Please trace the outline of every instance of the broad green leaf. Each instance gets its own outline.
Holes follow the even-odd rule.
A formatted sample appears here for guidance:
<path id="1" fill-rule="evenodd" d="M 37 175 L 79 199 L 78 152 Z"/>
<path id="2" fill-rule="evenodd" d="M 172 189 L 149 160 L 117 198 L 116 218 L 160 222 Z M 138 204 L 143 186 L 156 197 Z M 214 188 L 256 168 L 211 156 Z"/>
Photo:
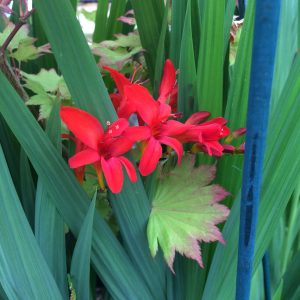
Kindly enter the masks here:
<path id="1" fill-rule="evenodd" d="M 106 40 L 100 43 L 101 46 L 111 48 L 116 48 L 121 47 L 125 48 L 128 47 L 130 48 L 141 47 L 141 44 L 139 34 L 135 31 L 136 32 L 132 32 L 127 35 L 121 34 L 117 34 L 115 35 L 116 39 L 114 40 Z"/>
<path id="2" fill-rule="evenodd" d="M 34 225 L 35 205 L 35 186 L 33 180 L 32 174 L 30 169 L 30 165 L 27 157 L 26 154 L 23 149 L 21 149 L 20 154 L 20 174 L 21 192 L 21 196 L 20 196 L 23 208 L 27 217 L 28 221 L 31 226 L 32 229 L 34 229 Z"/>
<path id="3" fill-rule="evenodd" d="M 210 111 L 213 117 L 217 117 L 223 114 L 223 109 L 222 105 L 223 101 L 223 67 L 224 45 L 224 24 L 225 0 L 204 0 L 204 14 L 202 14 L 201 29 L 201 36 L 198 61 L 197 78 L 198 110 Z"/>
<path id="4" fill-rule="evenodd" d="M 2 149 L 0 146 L 0 166 L 1 170 L 0 177 L 0 253 L 0 282 L 6 294 L 9 299 L 62 299 L 62 297 L 42 255 L 34 237 L 19 200 L 9 173 Z"/>
<path id="5" fill-rule="evenodd" d="M 182 43 L 182 37 L 185 38 L 184 34 L 182 33 L 186 16 L 187 0 L 173 0 L 172 3 L 171 20 L 171 24 L 170 47 L 170 58 L 174 64 L 175 68 L 179 68 L 180 51 L 178 51 L 181 44 L 181 49 L 183 48 Z"/>
<path id="6" fill-rule="evenodd" d="M 288 266 L 284 275 L 283 274 L 283 278 L 282 299 L 298 299 L 296 298 L 292 298 L 297 294 L 297 290 L 300 290 L 299 278 L 298 273 L 299 275 L 300 261 L 300 252 L 298 251 L 293 258 Z"/>
<path id="7" fill-rule="evenodd" d="M 124 12 L 126 5 L 127 0 L 119 0 L 117 1 L 111 1 L 111 3 L 109 13 L 109 17 L 107 21 L 107 28 L 106 39 L 110 39 L 112 38 L 114 34 L 122 32 L 121 31 L 122 27 L 122 23 L 116 19 L 118 18 L 124 14 Z"/>
<path id="8" fill-rule="evenodd" d="M 112 266 L 103 268 L 103 264 L 107 265 L 108 258 L 103 255 L 103 250 L 107 255 L 112 252 L 104 245 L 110 241 L 103 241 L 108 229 L 103 232 L 103 228 L 97 232 L 97 237 L 100 232 L 103 240 L 93 238 L 102 245 L 101 256 L 96 256 L 93 250 L 92 260 L 99 259 L 97 273 L 101 270 L 101 278 L 106 277 L 104 281 L 113 297 L 117 293 L 129 297 L 133 294 L 138 295 L 145 294 L 144 298 L 150 297 L 157 299 L 163 298 L 165 286 L 164 278 L 165 266 L 153 260 L 150 254 L 145 233 L 145 228 L 150 212 L 150 204 L 144 189 L 142 181 L 138 177 L 138 183 L 132 184 L 127 178 L 124 183 L 122 192 L 116 196 L 113 207 L 121 233 L 124 245 L 129 257 L 116 244 L 116 255 L 121 255 L 124 261 L 118 268 L 128 269 L 131 275 L 122 276 L 120 271 L 118 280 L 114 280 Z M 42 0 L 36 0 L 36 8 L 48 37 L 53 51 L 76 106 L 88 111 L 94 115 L 106 126 L 106 121 L 113 121 L 117 117 L 95 61 L 87 44 L 79 24 L 74 15 L 72 8 L 67 1 L 54 0 L 50 2 Z M 156 8 L 154 16 L 159 15 L 159 6 L 164 4 L 162 0 L 151 2 Z M 132 288 L 137 286 L 138 281 L 139 289 L 133 291 Z M 60 42 L 63 35 L 64 43 Z M 72 206 L 72 199 L 68 205 Z M 148 13 L 143 16 L 148 18 Z M 83 213 L 85 212 L 86 206 L 84 206 Z M 142 3 L 138 1 L 138 6 Z M 121 276 L 123 280 L 119 281 Z"/>
<path id="9" fill-rule="evenodd" d="M 37 185 L 36 199 L 35 228 L 35 236 L 44 257 L 62 294 L 66 299 L 67 291 L 66 280 L 67 276 L 65 234 L 65 226 L 64 221 L 55 206 L 51 196 L 39 178 Z M 61 130 L 61 124 L 59 116 L 59 111 L 60 105 L 57 101 L 47 122 L 46 131 L 48 136 L 59 153 L 61 153 L 61 140 L 60 136 Z"/>
<path id="10" fill-rule="evenodd" d="M 154 95 L 155 99 L 158 95 L 158 92 L 162 75 L 165 60 L 165 56 L 166 48 L 165 50 L 166 39 L 168 27 L 168 11 L 169 3 L 167 0 L 167 3 L 165 7 L 164 15 L 162 23 L 161 32 L 158 43 L 157 48 L 156 60 L 155 64 L 154 85 Z"/>
<path id="11" fill-rule="evenodd" d="M 90 205 L 89 209 L 79 233 L 77 241 L 74 250 L 72 258 L 70 271 L 71 277 L 78 299 L 89 299 L 90 291 L 90 262 L 92 241 L 93 225 L 95 210 L 96 198 L 97 192 L 96 192 Z"/>
<path id="12" fill-rule="evenodd" d="M 255 254 L 254 271 L 256 270 L 265 252 L 269 246 L 270 241 L 287 204 L 298 182 L 294 182 L 300 171 L 300 159 L 298 152 L 300 145 L 300 133 L 298 129 L 300 125 L 299 113 L 300 107 L 299 95 L 300 79 L 299 75 L 300 71 L 300 61 L 299 56 L 297 56 L 284 89 L 278 102 L 276 109 L 272 113 L 270 117 L 269 131 L 265 158 L 261 200 L 259 211 Z M 237 261 L 239 210 L 239 197 L 237 197 L 228 220 L 225 225 L 223 232 L 224 237 L 227 243 L 226 247 L 217 246 L 206 284 L 203 299 L 234 299 L 235 282 Z"/>
<path id="13" fill-rule="evenodd" d="M 93 35 L 93 42 L 98 43 L 106 39 L 107 33 L 107 21 L 108 7 L 109 1 L 107 0 L 98 0 L 95 22 L 95 27 Z"/>
<path id="14" fill-rule="evenodd" d="M 0 111 L 13 132 L 20 142 L 37 173 L 48 190 L 55 205 L 70 228 L 76 237 L 77 236 L 85 215 L 88 209 L 88 204 L 89 200 L 84 192 L 77 182 L 69 168 L 51 143 L 19 97 L 7 81 L 1 72 L 0 79 L 1 84 L 0 95 Z M 95 270 L 104 283 L 112 296 L 117 299 L 154 299 L 145 283 L 141 278 L 140 274 L 133 266 L 131 261 L 107 225 L 97 213 L 95 217 L 93 236 L 92 260 Z"/>
<path id="15" fill-rule="evenodd" d="M 272 300 L 281 300 L 282 298 L 283 285 L 283 281 L 282 279 L 278 287 L 274 293 L 273 298 L 272 296 Z"/>
<path id="16" fill-rule="evenodd" d="M 147 233 L 151 254 L 155 256 L 159 244 L 163 251 L 165 259 L 172 271 L 176 251 L 184 255 L 197 261 L 199 265 L 203 267 L 200 249 L 198 243 L 202 241 L 206 242 L 219 241 L 223 242 L 223 238 L 216 225 L 224 221 L 229 214 L 229 210 L 223 205 L 217 203 L 222 200 L 229 194 L 224 189 L 216 185 L 209 185 L 214 178 L 216 170 L 215 166 L 202 166 L 198 168 L 194 168 L 194 159 L 192 156 L 185 157 L 179 167 L 177 167 L 167 175 L 159 179 L 157 190 L 152 203 L 152 208 L 147 229 Z"/>
<path id="17" fill-rule="evenodd" d="M 179 65 L 178 88 L 178 111 L 183 113 L 183 120 L 185 120 L 193 113 L 195 108 L 196 90 L 196 68 L 194 56 L 194 51 L 191 22 L 191 1 L 188 2 L 183 30 L 181 45 Z"/>
<path id="18" fill-rule="evenodd" d="M 164 0 L 146 1 L 134 0 L 130 0 L 134 11 L 138 29 L 140 36 L 143 49 L 145 49 L 145 55 L 147 66 L 149 70 L 150 75 L 150 79 L 153 80 L 154 78 L 157 49 L 159 41 L 161 30 L 164 8 Z"/>
<path id="19" fill-rule="evenodd" d="M 38 47 L 37 49 L 34 45 L 29 45 L 27 46 L 23 44 L 20 44 L 20 45 L 16 51 L 11 54 L 10 53 L 10 57 L 15 58 L 17 61 L 22 62 L 22 61 L 25 62 L 29 60 L 33 60 L 37 58 L 39 55 Z"/>

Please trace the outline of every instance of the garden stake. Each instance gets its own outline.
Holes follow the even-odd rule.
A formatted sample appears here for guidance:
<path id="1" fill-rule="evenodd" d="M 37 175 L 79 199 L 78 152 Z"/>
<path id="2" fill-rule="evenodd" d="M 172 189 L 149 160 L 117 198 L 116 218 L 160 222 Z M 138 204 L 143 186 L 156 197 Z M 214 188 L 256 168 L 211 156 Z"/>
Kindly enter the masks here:
<path id="1" fill-rule="evenodd" d="M 248 300 L 250 295 L 251 280 L 252 274 L 255 240 L 256 228 L 261 181 L 263 166 L 264 149 L 267 129 L 268 117 L 272 83 L 279 18 L 280 6 L 280 0 L 271 1 L 269 0 L 258 0 L 256 3 L 254 33 L 251 75 L 247 121 L 247 128 L 245 158 L 243 174 L 242 195 L 240 217 L 240 225 L 237 276 L 236 287 L 236 300 Z"/>

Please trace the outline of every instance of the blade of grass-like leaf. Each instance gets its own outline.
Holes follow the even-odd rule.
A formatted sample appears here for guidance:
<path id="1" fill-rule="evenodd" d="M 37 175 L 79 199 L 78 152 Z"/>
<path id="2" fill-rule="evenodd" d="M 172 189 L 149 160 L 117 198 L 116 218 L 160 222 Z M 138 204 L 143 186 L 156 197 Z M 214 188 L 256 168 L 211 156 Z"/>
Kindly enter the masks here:
<path id="1" fill-rule="evenodd" d="M 21 191 L 20 174 L 19 169 L 20 171 L 20 147 L 15 137 L 7 125 L 1 114 L 0 116 L 0 144 L 2 144 L 2 148 L 5 155 L 9 170 L 13 180 L 14 184 L 19 195 L 21 195 Z"/>
<path id="2" fill-rule="evenodd" d="M 121 33 L 122 27 L 122 22 L 118 21 L 117 18 L 123 15 L 125 10 L 127 0 L 120 0 L 116 1 L 112 1 L 111 4 L 109 13 L 109 17 L 107 23 L 107 32 L 106 39 L 112 39 L 115 33 Z"/>
<path id="3" fill-rule="evenodd" d="M 72 258 L 70 272 L 72 280 L 78 299 L 90 299 L 90 262 L 92 241 L 93 225 L 95 210 L 96 198 L 97 192 L 96 192 L 91 203 L 88 211 L 81 228 L 78 237 L 74 250 Z"/>
<path id="4" fill-rule="evenodd" d="M 0 147 L 0 167 L 1 171 L 0 178 L 0 236 L 0 259 L 1 263 L 0 274 L 0 280 L 3 288 L 9 299 L 62 299 L 54 280 L 42 256 L 25 216 L 9 173 L 1 146 Z"/>
<path id="5" fill-rule="evenodd" d="M 223 91 L 223 69 L 224 29 L 225 0 L 204 0 L 204 8 L 205 12 L 201 23 L 201 35 L 197 73 L 197 86 L 198 106 L 198 110 L 203 110 L 211 112 L 212 116 L 215 117 L 222 115 Z"/>
<path id="6" fill-rule="evenodd" d="M 166 50 L 165 52 L 166 35 L 168 28 L 168 2 L 167 2 L 162 23 L 161 32 L 159 40 L 157 47 L 156 61 L 155 65 L 154 86 L 154 97 L 157 98 L 158 94 L 159 87 L 162 75 L 164 63 L 165 61 L 165 56 Z"/>
<path id="7" fill-rule="evenodd" d="M 162 23 L 163 13 L 164 4 L 162 0 L 148 1 L 130 0 L 133 7 L 142 45 L 146 52 L 144 53 L 149 71 L 150 79 L 153 81 L 154 77 L 156 58 L 156 48 L 158 44 L 159 40 L 161 27 Z"/>
<path id="8" fill-rule="evenodd" d="M 107 120 L 112 121 L 116 118 L 116 114 L 114 110 L 94 59 L 86 43 L 85 39 L 78 22 L 72 12 L 72 8 L 67 3 L 56 0 L 49 2 L 42 0 L 36 0 L 36 6 L 43 22 L 43 26 L 52 45 L 53 50 L 60 67 L 73 98 L 77 106 L 90 112 L 100 119 L 105 127 Z M 114 210 L 118 218 L 118 223 L 125 224 L 120 229 L 122 234 L 122 238 L 130 255 L 130 259 L 134 262 L 141 277 L 145 279 L 155 298 L 160 298 L 164 291 L 164 283 L 163 279 L 165 266 L 153 262 L 148 246 L 145 233 L 145 228 L 150 212 L 150 204 L 145 192 L 140 177 L 137 184 L 131 184 L 128 179 L 124 182 L 122 192 L 116 196 L 118 200 L 114 206 Z M 59 31 L 63 37 L 64 42 L 56 35 Z M 153 6 L 157 2 L 152 2 Z M 142 3 L 138 2 L 138 6 Z"/>
<path id="9" fill-rule="evenodd" d="M 106 125 L 106 121 L 112 121 L 116 119 L 116 115 L 103 82 L 98 68 L 87 44 L 79 23 L 74 14 L 72 7 L 68 1 L 52 0 L 54 1 L 35 0 L 36 11 L 49 40 L 56 59 L 66 81 L 73 99 L 78 106 L 83 109 L 89 111 L 91 106 L 94 107 L 93 114 L 100 119 L 103 125 Z"/>
<path id="10" fill-rule="evenodd" d="M 36 202 L 35 225 L 35 235 L 42 253 L 54 277 L 62 295 L 66 298 L 68 293 L 67 288 L 67 274 L 65 240 L 65 232 L 64 221 L 56 208 L 50 195 L 40 179 L 39 178 L 37 185 Z M 59 153 L 61 153 L 61 140 L 60 136 L 61 130 L 61 124 L 59 114 L 60 103 L 56 102 L 53 108 L 47 123 L 46 131 L 48 136 Z"/>
<path id="11" fill-rule="evenodd" d="M 283 277 L 282 296 L 281 300 L 282 299 L 292 299 L 295 294 L 300 287 L 299 280 L 300 259 L 300 252 L 297 252 L 294 257 L 292 261 L 290 263 Z"/>
<path id="12" fill-rule="evenodd" d="M 262 187 L 262 198 L 258 219 L 257 238 L 255 256 L 254 271 L 256 269 L 270 243 L 274 231 L 288 201 L 295 187 L 295 179 L 300 170 L 300 158 L 297 153 L 300 146 L 300 133 L 298 129 L 300 125 L 299 113 L 300 109 L 300 103 L 298 93 L 300 86 L 300 79 L 298 75 L 300 72 L 300 57 L 298 56 L 294 64 L 275 111 L 271 115 L 269 127 L 269 133 L 266 151 L 264 173 Z M 224 228 L 223 234 L 226 241 L 226 246 L 218 245 L 214 257 L 209 273 L 208 280 L 205 289 L 203 299 L 233 299 L 234 296 L 237 256 L 239 197 L 235 202 L 228 220 Z"/>
<path id="13" fill-rule="evenodd" d="M 248 6 L 243 27 L 235 64 L 232 68 L 233 68 L 228 97 L 225 113 L 225 117 L 228 121 L 228 126 L 233 130 L 246 126 L 246 119 L 248 99 L 249 90 L 250 74 L 252 55 L 253 30 L 255 1 L 251 1 Z M 242 175 L 243 155 L 225 155 L 218 161 L 217 178 L 217 182 L 221 184 L 227 190 L 231 193 L 233 198 L 229 199 L 229 203 L 236 196 L 241 186 Z"/>
<path id="14" fill-rule="evenodd" d="M 24 151 L 21 148 L 20 157 L 20 172 L 21 194 L 21 199 L 23 207 L 24 210 L 30 225 L 32 229 L 34 229 L 35 203 L 35 188 L 30 168 L 30 164 L 29 163 L 26 155 Z"/>
<path id="15" fill-rule="evenodd" d="M 178 79 L 178 111 L 182 112 L 184 121 L 193 113 L 195 108 L 196 90 L 196 67 L 194 57 L 194 49 L 192 32 L 191 15 L 191 1 L 188 1 L 183 29 L 180 53 L 179 67 L 180 71 Z"/>
<path id="16" fill-rule="evenodd" d="M 182 39 L 182 34 L 184 38 L 183 32 L 184 22 L 186 15 L 187 0 L 173 0 L 172 3 L 171 27 L 170 44 L 170 58 L 174 64 L 175 68 L 179 68 L 180 51 L 178 51 L 179 45 L 181 45 Z"/>
<path id="17" fill-rule="evenodd" d="M 108 6 L 109 1 L 107 0 L 98 0 L 95 23 L 95 27 L 93 35 L 93 42 L 98 43 L 106 39 L 107 33 L 107 22 Z"/>
<path id="18" fill-rule="evenodd" d="M 77 236 L 88 208 L 88 198 L 83 190 L 76 181 L 74 176 L 40 127 L 19 97 L 7 81 L 5 77 L 0 72 L 0 80 L 1 84 L 0 95 L 0 111 L 22 146 L 30 160 L 45 187 L 49 192 L 53 201 L 64 219 L 71 229 L 73 233 Z M 132 264 L 128 257 L 103 219 L 97 214 L 95 218 L 93 236 L 92 262 L 97 273 L 102 280 L 112 296 L 116 299 L 153 299 L 143 280 L 139 276 L 137 270 L 133 268 Z"/>
<path id="19" fill-rule="evenodd" d="M 277 84 L 273 84 L 272 96 L 272 100 L 275 104 L 278 100 L 288 76 L 289 72 L 297 51 L 297 39 L 295 38 L 297 35 L 297 23 L 299 15 L 297 8 L 298 8 L 298 0 L 291 0 L 286 3 L 281 5 L 280 20 L 280 24 L 278 36 L 278 42 L 276 52 L 276 65 L 280 65 L 282 67 L 274 69 L 274 79 Z"/>
<path id="20" fill-rule="evenodd" d="M 224 58 L 226 55 L 226 53 L 228 49 L 228 43 L 230 36 L 230 32 L 232 24 L 234 13 L 235 8 L 236 4 L 236 0 L 227 0 L 225 12 L 224 27 Z"/>

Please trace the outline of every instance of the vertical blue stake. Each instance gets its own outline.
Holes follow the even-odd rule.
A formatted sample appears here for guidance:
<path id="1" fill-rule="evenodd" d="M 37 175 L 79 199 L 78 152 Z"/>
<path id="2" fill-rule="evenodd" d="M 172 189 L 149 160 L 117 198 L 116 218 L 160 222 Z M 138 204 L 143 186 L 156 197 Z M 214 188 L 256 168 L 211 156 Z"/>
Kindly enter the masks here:
<path id="1" fill-rule="evenodd" d="M 245 157 L 244 163 L 241 207 L 238 258 L 236 289 L 236 300 L 248 300 L 250 296 L 250 292 L 255 242 L 256 226 L 257 220 L 261 181 L 263 166 L 264 149 L 267 129 L 269 108 L 275 56 L 279 18 L 280 6 L 280 0 L 256 0 L 255 22 L 252 61 L 250 88 L 247 121 L 247 127 Z"/>

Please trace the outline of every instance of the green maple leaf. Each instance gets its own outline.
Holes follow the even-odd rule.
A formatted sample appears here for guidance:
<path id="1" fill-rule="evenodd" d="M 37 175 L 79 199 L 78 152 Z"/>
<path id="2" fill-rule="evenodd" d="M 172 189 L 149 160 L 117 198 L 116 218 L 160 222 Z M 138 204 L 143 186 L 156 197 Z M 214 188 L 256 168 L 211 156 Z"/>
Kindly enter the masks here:
<path id="1" fill-rule="evenodd" d="M 55 103 L 55 96 L 50 95 L 45 93 L 46 94 L 38 94 L 31 97 L 30 98 L 26 103 L 26 105 L 36 105 L 40 106 L 39 111 L 39 119 L 43 119 L 48 118 L 50 114 Z"/>
<path id="2" fill-rule="evenodd" d="M 230 194 L 217 184 L 209 185 L 215 177 L 216 168 L 215 165 L 204 165 L 194 169 L 194 156 L 186 156 L 181 163 L 181 165 L 168 174 L 159 178 L 157 189 L 152 204 L 152 208 L 147 228 L 147 233 L 149 246 L 152 256 L 156 255 L 159 244 L 164 254 L 164 257 L 169 267 L 173 272 L 173 264 L 176 251 L 196 261 L 203 268 L 199 242 L 208 242 L 219 241 L 224 243 L 221 233 L 216 225 L 224 221 L 227 217 L 229 213 L 229 209 L 225 206 L 217 203 Z"/>

